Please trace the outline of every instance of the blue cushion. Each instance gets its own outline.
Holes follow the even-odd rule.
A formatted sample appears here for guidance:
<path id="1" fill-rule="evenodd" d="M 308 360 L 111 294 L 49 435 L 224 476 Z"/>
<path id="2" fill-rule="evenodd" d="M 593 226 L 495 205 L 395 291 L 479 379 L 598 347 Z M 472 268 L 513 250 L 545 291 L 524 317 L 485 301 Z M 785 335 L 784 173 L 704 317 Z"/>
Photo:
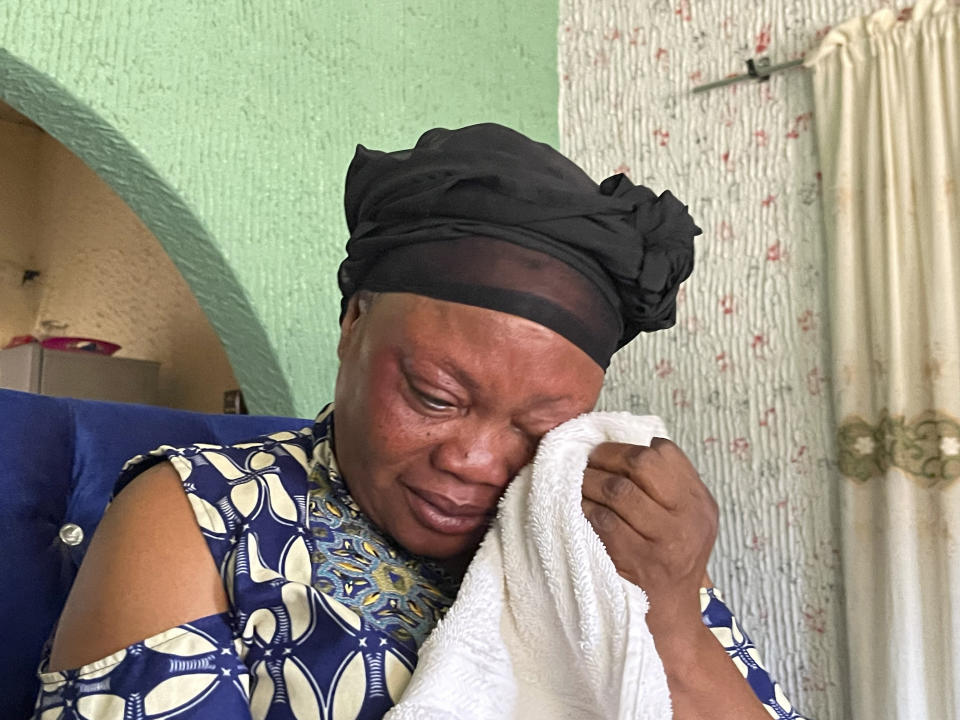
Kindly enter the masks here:
<path id="1" fill-rule="evenodd" d="M 5 622 L 5 636 L 0 644 L 0 712 L 1 717 L 26 717 L 30 713 L 37 687 L 34 677 L 42 647 L 63 606 L 83 554 L 106 505 L 119 472 L 125 460 L 163 444 L 178 446 L 199 442 L 226 444 L 285 429 L 299 429 L 313 422 L 306 419 L 229 415 L 213 415 L 146 406 L 49 397 L 0 389 L 0 527 L 4 540 L 4 552 L 0 553 L 0 616 Z M 85 537 L 80 545 L 69 546 L 60 541 L 59 530 L 67 522 L 81 526 Z"/>

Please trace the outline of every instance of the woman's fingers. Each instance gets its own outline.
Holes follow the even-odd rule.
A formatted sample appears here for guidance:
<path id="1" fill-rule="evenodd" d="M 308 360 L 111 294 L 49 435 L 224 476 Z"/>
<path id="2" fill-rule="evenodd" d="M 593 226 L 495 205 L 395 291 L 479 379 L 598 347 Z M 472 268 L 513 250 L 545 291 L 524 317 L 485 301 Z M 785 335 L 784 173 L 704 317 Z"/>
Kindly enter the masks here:
<path id="1" fill-rule="evenodd" d="M 668 440 L 655 439 L 650 447 L 616 443 L 606 443 L 597 447 L 591 455 L 584 474 L 582 507 L 587 518 L 601 539 L 620 574 L 656 596 L 676 599 L 701 581 L 716 535 L 717 509 L 716 503 L 687 457 L 678 447 Z"/>
<path id="2" fill-rule="evenodd" d="M 654 542 L 648 540 L 638 533 L 618 514 L 613 510 L 588 498 L 583 498 L 581 506 L 585 516 L 603 543 L 606 550 L 618 571 L 629 573 L 633 582 L 638 582 L 639 578 L 633 577 L 631 560 L 639 554 L 648 553 Z"/>
<path id="3" fill-rule="evenodd" d="M 602 470 L 629 478 L 655 502 L 668 510 L 675 511 L 695 484 L 699 484 L 699 478 L 693 466 L 675 444 L 662 438 L 654 438 L 649 447 L 622 443 L 604 443 L 596 447 L 589 457 L 588 466 L 598 470 Z"/>
<path id="4" fill-rule="evenodd" d="M 613 512 L 634 532 L 649 540 L 653 540 L 662 535 L 665 520 L 662 516 L 669 511 L 655 501 L 636 483 L 628 477 L 603 470 L 588 467 L 584 472 L 583 497 L 590 501 L 594 513 L 600 516 L 603 508 Z M 588 521 L 595 519 L 588 515 Z"/>

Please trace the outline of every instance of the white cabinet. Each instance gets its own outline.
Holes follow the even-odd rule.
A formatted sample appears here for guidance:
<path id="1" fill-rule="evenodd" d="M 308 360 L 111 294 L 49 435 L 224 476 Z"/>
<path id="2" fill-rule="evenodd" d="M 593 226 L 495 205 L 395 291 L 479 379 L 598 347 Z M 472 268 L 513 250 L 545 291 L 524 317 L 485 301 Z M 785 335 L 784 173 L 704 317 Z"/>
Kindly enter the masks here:
<path id="1" fill-rule="evenodd" d="M 83 351 L 69 351 L 45 349 L 35 342 L 0 351 L 0 387 L 55 396 L 148 404 L 157 404 L 159 362 L 113 357 Z"/>

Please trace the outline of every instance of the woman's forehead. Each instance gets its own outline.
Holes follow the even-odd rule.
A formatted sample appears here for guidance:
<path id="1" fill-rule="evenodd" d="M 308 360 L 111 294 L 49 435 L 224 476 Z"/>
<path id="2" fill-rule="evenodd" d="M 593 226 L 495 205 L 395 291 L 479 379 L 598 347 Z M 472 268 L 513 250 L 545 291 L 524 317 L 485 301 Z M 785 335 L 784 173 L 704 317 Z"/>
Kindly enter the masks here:
<path id="1" fill-rule="evenodd" d="M 407 370 L 425 373 L 443 374 L 472 392 L 494 392 L 518 399 L 540 402 L 567 398 L 593 400 L 603 380 L 603 370 L 579 348 L 558 334 L 529 320 L 493 310 L 404 293 L 385 293 L 377 298 L 373 311 L 380 316 L 370 331 L 384 333 L 384 340 L 396 348 L 398 359 Z"/>

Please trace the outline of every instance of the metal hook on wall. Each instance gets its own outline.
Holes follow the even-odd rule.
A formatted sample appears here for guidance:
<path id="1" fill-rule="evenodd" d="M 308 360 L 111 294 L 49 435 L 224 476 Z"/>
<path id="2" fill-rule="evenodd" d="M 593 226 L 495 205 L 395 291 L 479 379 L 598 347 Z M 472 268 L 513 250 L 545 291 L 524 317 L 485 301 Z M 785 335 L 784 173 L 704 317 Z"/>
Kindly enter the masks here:
<path id="1" fill-rule="evenodd" d="M 759 82 L 764 82 L 769 80 L 770 75 L 785 70 L 801 66 L 804 62 L 803 58 L 774 65 L 772 65 L 768 57 L 761 57 L 756 59 L 751 58 L 746 61 L 747 73 L 733 76 L 718 81 L 695 87 L 692 93 L 701 93 L 710 90 L 749 80 L 755 80 Z"/>

